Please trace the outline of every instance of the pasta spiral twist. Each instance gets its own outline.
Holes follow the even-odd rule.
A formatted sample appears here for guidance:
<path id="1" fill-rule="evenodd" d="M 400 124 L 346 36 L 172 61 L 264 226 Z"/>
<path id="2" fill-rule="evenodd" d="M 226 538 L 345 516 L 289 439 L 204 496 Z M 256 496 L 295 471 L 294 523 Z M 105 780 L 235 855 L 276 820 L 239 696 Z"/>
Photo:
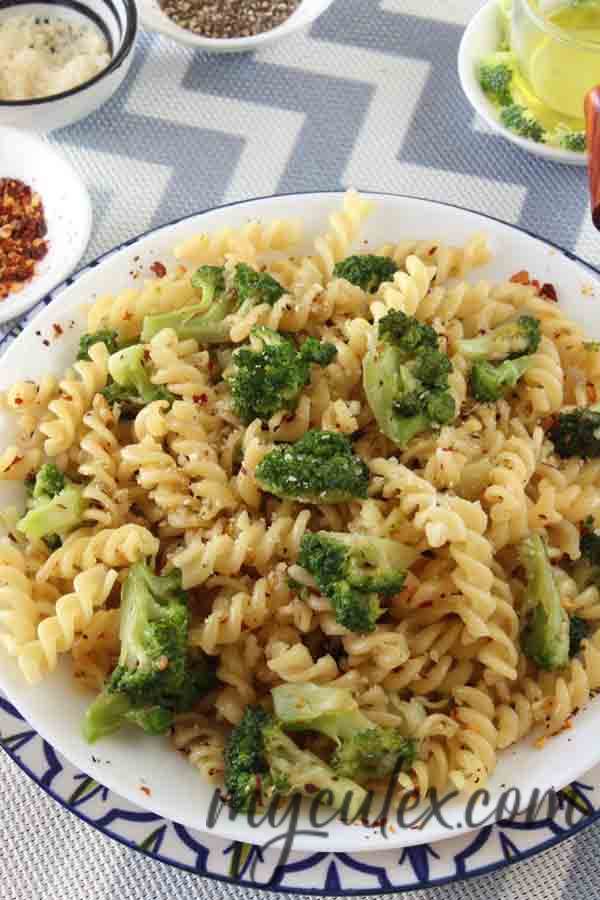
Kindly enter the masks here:
<path id="1" fill-rule="evenodd" d="M 95 532 L 83 529 L 74 532 L 64 543 L 62 547 L 54 551 L 37 573 L 37 581 L 43 581 L 51 577 L 74 578 L 78 572 L 84 572 L 94 567 L 99 563 L 112 567 L 126 567 L 144 558 L 154 556 L 159 550 L 159 541 L 145 527 L 134 524 L 127 524 L 118 528 L 105 529 Z"/>
<path id="2" fill-rule="evenodd" d="M 117 572 L 100 565 L 89 568 L 74 578 L 74 591 L 60 598 L 57 603 L 55 615 L 45 619 L 37 626 L 37 639 L 19 648 L 18 663 L 28 683 L 33 684 L 38 682 L 46 672 L 53 671 L 58 661 L 58 655 L 72 648 L 75 638 L 75 633 L 84 629 L 91 621 L 94 610 L 105 603 L 117 578 Z"/>

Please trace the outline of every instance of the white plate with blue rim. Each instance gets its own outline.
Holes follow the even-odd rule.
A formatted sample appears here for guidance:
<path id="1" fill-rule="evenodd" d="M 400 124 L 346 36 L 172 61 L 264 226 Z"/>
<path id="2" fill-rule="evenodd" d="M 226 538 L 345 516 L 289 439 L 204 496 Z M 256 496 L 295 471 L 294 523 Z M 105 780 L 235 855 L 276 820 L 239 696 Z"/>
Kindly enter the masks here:
<path id="1" fill-rule="evenodd" d="M 370 827 L 332 822 L 326 827 L 314 827 L 303 809 L 297 824 L 293 861 L 283 862 L 266 851 L 264 863 L 256 853 L 249 880 L 258 884 L 263 875 L 279 886 L 304 892 L 395 890 L 417 885 L 415 867 L 434 883 L 503 864 L 508 856 L 523 857 L 594 819 L 600 809 L 600 745 L 597 740 L 600 717 L 600 696 L 578 713 L 572 730 L 551 738 L 540 751 L 529 738 L 498 754 L 498 765 L 487 784 L 488 793 L 469 808 L 461 797 L 444 804 L 442 817 L 431 814 L 429 804 L 408 812 L 401 824 L 388 814 L 385 822 Z M 164 738 L 152 738 L 126 730 L 91 748 L 82 740 L 80 725 L 88 699 L 76 689 L 65 662 L 39 686 L 27 687 L 12 660 L 0 653 L 0 686 L 7 699 L 1 714 L 4 746 L 45 790 L 106 833 L 169 862 L 219 877 L 226 877 L 234 844 L 263 845 L 284 835 L 290 825 L 264 822 L 255 827 L 242 816 L 231 818 L 225 811 L 214 821 L 208 821 L 213 791 Z M 80 333 L 85 330 L 86 308 L 95 297 L 135 286 L 131 272 L 149 276 L 155 260 L 174 267 L 173 246 L 196 233 L 240 226 L 253 219 L 302 218 L 308 236 L 321 231 L 341 199 L 338 193 L 281 196 L 248 201 L 199 214 L 150 232 L 103 256 L 43 301 L 29 316 L 26 324 L 0 359 L 0 390 L 17 379 L 61 372 L 73 361 Z M 517 228 L 453 206 L 415 198 L 373 194 L 378 207 L 364 231 L 370 247 L 392 240 L 429 238 L 460 245 L 476 232 L 487 233 L 495 257 L 475 278 L 504 279 L 524 268 L 540 281 L 554 284 L 565 312 L 583 324 L 592 338 L 600 338 L 600 284 L 595 273 L 571 255 Z M 508 819 L 518 793 L 520 809 L 528 807 L 548 791 L 559 791 L 573 782 L 575 787 L 559 795 L 564 808 L 492 829 L 495 818 Z M 0 422 L 5 443 L 11 436 L 7 422 Z M 237 877 L 241 874 L 239 859 L 234 866 Z M 569 811 L 578 810 L 575 824 Z M 1 503 L 7 499 L 2 485 Z"/>
<path id="2" fill-rule="evenodd" d="M 38 264 L 34 276 L 19 292 L 9 294 L 0 304 L 0 323 L 15 319 L 31 308 L 69 275 L 78 264 L 88 244 L 92 226 L 92 208 L 88 192 L 82 180 L 64 157 L 42 138 L 30 133 L 10 128 L 0 128 L 0 178 L 16 179 L 24 183 L 40 196 L 44 208 L 47 231 L 48 252 Z"/>
<path id="3" fill-rule="evenodd" d="M 497 109 L 490 101 L 480 85 L 477 73 L 480 62 L 486 56 L 497 51 L 500 47 L 503 39 L 503 16 L 499 6 L 499 0 L 488 0 L 467 25 L 460 44 L 458 56 L 458 69 L 461 85 L 465 95 L 476 112 L 491 128 L 512 143 L 524 150 L 545 159 L 563 164 L 580 166 L 587 165 L 587 153 L 580 153 L 524 138 L 504 126 L 499 117 Z"/>

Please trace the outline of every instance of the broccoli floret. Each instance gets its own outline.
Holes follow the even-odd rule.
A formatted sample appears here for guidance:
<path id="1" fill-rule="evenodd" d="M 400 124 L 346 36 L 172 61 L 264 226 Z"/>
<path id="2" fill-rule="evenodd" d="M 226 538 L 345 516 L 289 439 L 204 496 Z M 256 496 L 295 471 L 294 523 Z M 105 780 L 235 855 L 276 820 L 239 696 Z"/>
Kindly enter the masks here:
<path id="1" fill-rule="evenodd" d="M 375 293 L 383 282 L 391 281 L 398 268 L 394 261 L 390 257 L 378 255 L 364 254 L 366 255 L 353 255 L 336 264 L 333 270 L 334 276 L 345 280 L 359 287 L 364 291 L 370 293 Z"/>
<path id="2" fill-rule="evenodd" d="M 225 272 L 224 268 L 219 266 L 204 265 L 198 268 L 191 277 L 191 284 L 193 288 L 200 291 L 202 295 L 202 299 L 207 305 L 211 305 L 214 301 L 216 297 L 224 293 L 226 289 Z"/>
<path id="3" fill-rule="evenodd" d="M 586 528 L 582 534 L 580 540 L 580 550 L 583 558 L 593 565 L 600 566 L 600 535 L 595 532 L 592 521 L 590 529 Z"/>
<path id="4" fill-rule="evenodd" d="M 258 418 L 266 422 L 274 413 L 282 410 L 292 412 L 296 409 L 302 390 L 310 381 L 310 364 L 328 365 L 336 356 L 337 350 L 333 344 L 321 343 L 314 338 L 308 338 L 298 351 L 290 339 L 264 326 L 256 326 L 251 330 L 252 347 L 243 347 L 235 352 L 233 358 L 233 371 L 226 377 L 231 389 L 233 409 L 245 425 Z"/>
<path id="5" fill-rule="evenodd" d="M 213 687 L 214 677 L 210 666 L 200 654 L 190 655 L 187 650 L 189 617 L 187 594 L 181 589 L 181 573 L 176 570 L 164 576 L 155 575 L 146 563 L 140 562 L 131 567 L 121 593 L 120 655 L 117 665 L 100 694 L 87 710 L 84 723 L 84 735 L 90 743 L 117 730 L 127 721 L 131 721 L 153 734 L 164 733 L 172 723 L 174 714 L 191 708 L 199 697 Z"/>
<path id="6" fill-rule="evenodd" d="M 264 304 L 272 306 L 284 295 L 285 291 L 279 282 L 266 272 L 258 272 L 246 264 L 241 263 L 236 266 L 233 281 L 233 290 L 236 295 L 237 311 L 243 315 L 254 306 Z"/>
<path id="7" fill-rule="evenodd" d="M 600 534 L 596 534 L 594 521 L 592 517 L 584 522 L 579 547 L 580 547 L 581 557 L 573 567 L 572 575 L 580 592 L 582 592 L 592 585 L 600 589 Z"/>
<path id="8" fill-rule="evenodd" d="M 110 354 L 117 352 L 120 349 L 118 332 L 111 330 L 100 330 L 93 333 L 86 333 L 81 336 L 77 360 L 90 360 L 89 351 L 92 346 L 98 343 L 104 343 Z"/>
<path id="9" fill-rule="evenodd" d="M 533 356 L 524 356 L 514 360 L 506 360 L 499 364 L 494 364 L 484 360 L 475 362 L 470 373 L 470 392 L 474 399 L 481 403 L 493 403 L 504 397 L 515 387 L 522 376 L 532 364 Z"/>
<path id="10" fill-rule="evenodd" d="M 298 563 L 313 576 L 320 590 L 329 600 L 335 613 L 336 621 L 353 632 L 372 632 L 375 628 L 377 619 L 382 613 L 379 597 L 391 596 L 399 592 L 403 586 L 407 567 L 416 559 L 416 552 L 396 541 L 354 534 L 330 532 L 306 533 L 302 538 Z"/>
<path id="11" fill-rule="evenodd" d="M 379 338 L 394 346 L 408 358 L 414 355 L 417 351 L 421 352 L 427 348 L 437 350 L 439 337 L 433 328 L 398 310 L 392 310 L 383 317 L 378 324 L 378 334 Z"/>
<path id="12" fill-rule="evenodd" d="M 234 312 L 243 316 L 255 305 L 266 303 L 271 306 L 285 293 L 283 288 L 270 274 L 258 272 L 247 265 L 239 263 L 228 283 L 224 267 L 204 266 L 196 271 L 191 280 L 193 287 L 202 291 L 202 303 L 189 306 L 175 312 L 145 317 L 142 332 L 142 341 L 148 341 L 165 328 L 173 329 L 180 339 L 195 339 L 201 344 L 221 343 L 229 341 L 230 324 L 227 317 Z"/>
<path id="13" fill-rule="evenodd" d="M 229 803 L 236 810 L 245 811 L 266 802 L 271 798 L 298 793 L 313 796 L 320 791 L 326 792 L 322 798 L 329 797 L 330 805 L 345 812 L 350 820 L 356 816 L 367 797 L 366 792 L 357 783 L 338 775 L 313 753 L 300 749 L 291 738 L 286 735 L 274 717 L 260 707 L 247 707 L 241 722 L 231 733 L 225 749 L 225 786 Z"/>
<path id="14" fill-rule="evenodd" d="M 449 389 L 448 377 L 452 370 L 452 363 L 438 348 L 438 336 L 432 328 L 399 311 L 391 311 L 378 322 L 378 341 L 373 339 L 363 362 L 363 382 L 368 401 L 382 432 L 398 446 L 403 447 L 417 434 L 450 422 L 456 415 L 455 401 Z"/>
<path id="15" fill-rule="evenodd" d="M 307 683 L 303 684 L 285 684 L 272 689 L 275 715 L 285 728 L 320 732 L 336 742 L 337 747 L 329 763 L 336 774 L 363 783 L 391 776 L 403 766 L 410 766 L 416 757 L 416 742 L 407 738 L 396 728 L 377 726 L 361 712 L 350 691 L 343 689 Z"/>
<path id="16" fill-rule="evenodd" d="M 34 500 L 44 499 L 51 499 L 55 497 L 63 491 L 67 484 L 67 480 L 65 474 L 54 464 L 45 464 L 40 469 L 34 479 L 32 488 L 31 495 Z"/>
<path id="17" fill-rule="evenodd" d="M 296 443 L 279 446 L 267 453 L 256 469 L 255 476 L 260 486 L 266 491 L 280 497 L 308 503 L 341 503 L 355 498 L 366 499 L 369 476 L 368 468 L 362 459 L 354 453 L 349 439 L 338 433 L 315 429 L 309 431 Z"/>
<path id="18" fill-rule="evenodd" d="M 535 353 L 538 349 L 541 338 L 539 319 L 524 315 L 506 322 L 489 332 L 475 338 L 459 340 L 458 345 L 458 351 L 468 359 L 474 361 L 484 360 L 498 362 Z"/>
<path id="19" fill-rule="evenodd" d="M 142 344 L 136 344 L 111 355 L 108 362 L 108 370 L 112 380 L 102 392 L 103 395 L 109 404 L 119 403 L 128 411 L 132 410 L 134 414 L 142 407 L 156 400 L 165 400 L 171 403 L 175 397 L 163 386 L 153 384 L 146 366 L 146 350 Z"/>
<path id="20" fill-rule="evenodd" d="M 545 133 L 543 128 L 526 108 L 517 104 L 513 103 L 502 108 L 500 116 L 503 125 L 516 133 L 520 136 L 538 143 L 543 143 L 545 139 Z"/>
<path id="21" fill-rule="evenodd" d="M 600 457 L 600 407 L 577 408 L 568 412 L 560 413 L 549 430 L 547 435 L 554 445 L 555 452 L 562 458 L 576 457 L 587 458 Z"/>
<path id="22" fill-rule="evenodd" d="M 510 106 L 513 102 L 511 90 L 515 61 L 513 53 L 507 52 L 497 52 L 484 57 L 479 66 L 479 82 L 483 90 L 492 101 L 503 107 Z"/>
<path id="23" fill-rule="evenodd" d="M 52 550 L 61 545 L 64 537 L 81 523 L 87 504 L 83 494 L 83 488 L 67 479 L 64 474 L 53 464 L 44 464 L 37 473 L 28 504 L 28 510 L 23 518 L 18 522 L 17 527 L 29 540 L 44 540 Z"/>
<path id="24" fill-rule="evenodd" d="M 201 302 L 176 311 L 144 317 L 141 340 L 147 342 L 164 329 L 173 329 L 179 339 L 195 339 L 201 344 L 219 343 L 227 341 L 229 336 L 229 326 L 225 319 L 235 309 L 235 298 L 232 292 L 226 289 L 225 271 L 223 267 L 209 266 L 201 266 L 191 278 L 191 285 L 202 293 Z"/>
<path id="25" fill-rule="evenodd" d="M 576 153 L 585 153 L 587 146 L 586 135 L 584 131 L 575 131 L 561 124 L 549 134 L 547 138 L 548 143 Z"/>
<path id="26" fill-rule="evenodd" d="M 571 658 L 579 654 L 582 642 L 587 636 L 589 632 L 589 625 L 587 621 L 577 616 L 571 616 L 569 622 L 569 657 Z"/>
<path id="27" fill-rule="evenodd" d="M 524 654 L 540 668 L 546 670 L 556 670 L 565 666 L 569 657 L 569 617 L 561 605 L 560 595 L 554 579 L 545 544 L 540 535 L 530 535 L 520 544 L 520 558 L 526 573 L 527 583 L 523 602 L 528 619 L 521 635 L 521 644 Z"/>

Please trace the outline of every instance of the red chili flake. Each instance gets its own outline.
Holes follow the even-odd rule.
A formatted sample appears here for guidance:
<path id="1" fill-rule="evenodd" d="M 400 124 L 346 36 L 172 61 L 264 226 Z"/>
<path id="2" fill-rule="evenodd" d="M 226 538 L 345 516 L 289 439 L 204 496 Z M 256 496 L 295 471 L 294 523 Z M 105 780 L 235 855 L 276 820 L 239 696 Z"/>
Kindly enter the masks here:
<path id="1" fill-rule="evenodd" d="M 203 393 L 203 394 L 193 396 L 193 402 L 200 405 L 204 404 L 208 402 L 208 398 L 207 394 Z"/>
<path id="2" fill-rule="evenodd" d="M 147 786 L 143 785 L 139 787 L 141 788 L 140 789 L 145 795 L 150 796 L 151 796 L 151 790 Z"/>
<path id="3" fill-rule="evenodd" d="M 54 323 L 52 327 L 54 332 L 57 337 L 61 336 L 64 332 L 62 327 L 60 324 Z"/>
<path id="4" fill-rule="evenodd" d="M 541 420 L 541 424 L 544 431 L 548 431 L 555 425 L 557 420 L 555 416 L 550 416 Z"/>
<path id="5" fill-rule="evenodd" d="M 22 290 L 25 284 L 35 275 L 36 263 L 45 257 L 48 251 L 48 242 L 44 239 L 47 232 L 43 203 L 39 195 L 33 192 L 29 186 L 18 180 L 4 178 L 0 180 L 0 300 L 5 299 L 10 293 Z"/>
<path id="6" fill-rule="evenodd" d="M 308 795 L 309 794 L 317 793 L 319 789 L 316 785 L 310 783 L 304 785 L 304 789 Z"/>
<path id="7" fill-rule="evenodd" d="M 510 282 L 519 284 L 528 285 L 530 284 L 530 278 L 528 270 L 520 270 L 520 271 L 512 275 L 510 279 Z"/>
<path id="8" fill-rule="evenodd" d="M 150 267 L 150 269 L 158 278 L 162 278 L 166 276 L 167 272 L 166 268 L 162 262 L 158 261 L 154 261 Z"/>
<path id="9" fill-rule="evenodd" d="M 16 397 L 14 400 L 15 405 L 20 405 L 23 403 L 23 399 L 19 397 Z"/>
<path id="10" fill-rule="evenodd" d="M 558 298 L 556 290 L 552 283 L 544 283 L 540 289 L 539 294 L 546 299 L 551 302 L 557 302 Z"/>
<path id="11" fill-rule="evenodd" d="M 437 252 L 438 248 L 437 246 L 433 246 L 429 251 L 429 256 L 432 256 Z"/>
<path id="12" fill-rule="evenodd" d="M 586 390 L 588 401 L 593 404 L 597 402 L 597 392 L 595 386 L 590 383 L 586 383 Z"/>

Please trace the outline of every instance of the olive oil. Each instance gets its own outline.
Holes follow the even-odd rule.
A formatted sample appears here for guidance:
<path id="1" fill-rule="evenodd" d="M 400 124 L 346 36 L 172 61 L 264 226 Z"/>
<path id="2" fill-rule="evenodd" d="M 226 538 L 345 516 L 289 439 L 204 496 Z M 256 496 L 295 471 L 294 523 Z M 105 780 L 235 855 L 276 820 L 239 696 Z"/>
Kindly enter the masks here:
<path id="1" fill-rule="evenodd" d="M 511 42 L 519 63 L 519 68 L 514 78 L 513 91 L 516 101 L 529 109 L 546 130 L 550 131 L 563 124 L 574 130 L 582 130 L 584 126 L 584 98 L 589 90 L 600 83 L 600 0 L 570 0 L 561 4 L 552 4 L 538 0 L 522 0 L 521 4 L 515 2 L 511 31 Z M 519 10 L 519 6 L 528 4 L 534 16 Z M 535 17 L 543 22 L 545 27 L 534 25 Z"/>

